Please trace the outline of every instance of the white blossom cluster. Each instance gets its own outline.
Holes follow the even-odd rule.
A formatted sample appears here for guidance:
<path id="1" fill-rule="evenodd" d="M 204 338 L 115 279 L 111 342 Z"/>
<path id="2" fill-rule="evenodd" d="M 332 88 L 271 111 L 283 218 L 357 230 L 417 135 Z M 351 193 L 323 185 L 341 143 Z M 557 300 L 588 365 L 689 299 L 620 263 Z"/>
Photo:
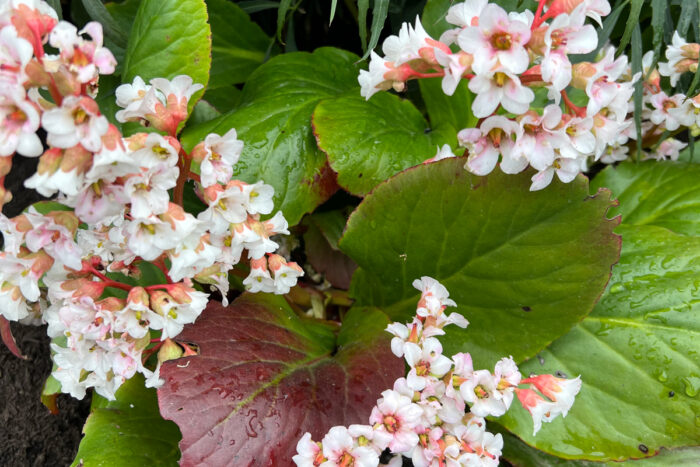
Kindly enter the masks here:
<path id="1" fill-rule="evenodd" d="M 462 129 L 458 135 L 459 144 L 468 156 L 465 168 L 478 175 L 487 175 L 498 165 L 504 173 L 516 174 L 532 166 L 537 172 L 532 178 L 531 190 L 540 190 L 550 184 L 555 173 L 562 182 L 569 183 L 593 162 L 613 163 L 628 158 L 629 143 L 638 137 L 632 116 L 634 85 L 642 77 L 639 73 L 633 76 L 626 55 L 616 57 L 613 47 L 606 47 L 597 61 L 572 63 L 570 55 L 590 53 L 599 47 L 595 26 L 585 23 L 588 17 L 600 24 L 601 17 L 611 13 L 608 0 L 568 0 L 540 1 L 537 12 L 510 13 L 486 0 L 468 0 L 450 7 L 444 19 L 454 26 L 437 40 L 429 36 L 417 18 L 415 26 L 404 24 L 398 35 L 387 38 L 383 45 L 384 58 L 373 52 L 368 71 L 361 71 L 358 79 L 362 95 L 368 99 L 376 92 L 393 88 L 400 92 L 408 79 L 442 77 L 442 90 L 452 96 L 462 78 L 469 80 L 468 88 L 475 95 L 470 110 L 479 120 L 477 127 Z M 651 150 L 645 157 L 676 159 L 684 144 L 672 138 L 662 138 L 666 131 L 673 132 L 681 127 L 697 128 L 700 118 L 700 96 L 690 99 L 680 93 L 669 98 L 659 87 L 659 72 L 648 69 L 654 56 L 652 52 L 645 55 L 643 133 L 640 145 Z M 676 85 L 680 74 L 697 70 L 700 45 L 687 43 L 676 34 L 666 54 L 668 62 L 659 64 L 660 74 L 670 77 L 672 86 Z M 534 109 L 537 89 L 546 91 L 547 103 L 540 109 Z M 430 161 L 455 156 L 447 144 Z"/>
<path id="2" fill-rule="evenodd" d="M 61 383 L 62 391 L 81 399 L 89 387 L 111 400 L 121 384 L 138 372 L 146 375 L 148 387 L 163 384 L 157 372 L 143 366 L 146 359 L 200 316 L 210 296 L 192 281 L 219 289 L 226 303 L 229 271 L 243 260 L 250 262 L 251 272 L 244 282 L 249 290 L 286 294 L 303 273 L 299 266 L 274 253 L 278 247 L 272 236 L 289 233 L 281 211 L 265 221 L 261 217 L 272 213 L 274 188 L 261 182 L 250 184 L 230 179 L 243 147 L 234 129 L 223 135 L 210 134 L 188 154 L 177 139 L 178 129 L 186 119 L 189 99 L 203 87 L 187 76 L 152 80 L 148 86 L 139 78 L 117 89 L 120 121 L 137 121 L 158 131 L 125 137 L 102 115 L 94 98 L 100 74 L 113 73 L 117 61 L 103 45 L 101 24 L 92 22 L 80 31 L 63 20 L 42 0 L 11 0 L 0 4 L 0 112 L 0 177 L 7 174 L 14 154 L 40 158 L 37 172 L 24 183 L 45 196 L 58 196 L 50 212 L 39 212 L 34 206 L 12 220 L 0 214 L 0 228 L 4 237 L 4 251 L 0 252 L 0 317 L 12 321 L 47 323 L 55 365 L 53 376 Z M 199 198 L 208 206 L 196 216 L 182 209 L 182 188 L 189 178 L 197 182 Z M 45 150 L 36 132 L 43 127 L 49 148 Z M 148 264 L 157 271 L 157 278 L 145 278 Z M 44 53 L 45 42 L 58 51 L 57 56 Z M 191 161 L 199 162 L 200 174 L 190 173 Z M 51 100 L 43 98 L 40 91 L 50 94 Z M 10 197 L 2 191 L 4 203 Z"/>
<path id="3" fill-rule="evenodd" d="M 394 335 L 390 346 L 397 357 L 403 356 L 410 369 L 406 377 L 397 379 L 392 389 L 385 390 L 370 414 L 368 425 L 337 426 L 330 429 L 321 442 L 314 442 L 307 432 L 297 444 L 297 454 L 293 459 L 299 467 L 334 467 L 352 465 L 362 467 L 380 466 L 380 456 L 387 448 L 393 456 L 385 465 L 402 466 L 402 456 L 409 457 L 416 467 L 462 466 L 479 467 L 498 467 L 503 443 L 502 435 L 486 432 L 486 416 L 503 416 L 511 405 L 515 395 L 533 417 L 535 435 L 543 422 L 548 422 L 560 415 L 566 416 L 581 386 L 581 378 L 563 379 L 547 374 L 523 378 L 512 358 L 504 358 L 496 363 L 493 373 L 488 370 L 474 370 L 470 353 L 459 353 L 450 358 L 442 355 L 442 347 L 436 336 L 445 335 L 444 326 L 451 324 L 464 328 L 469 324 L 459 313 L 445 314 L 446 306 L 455 306 L 444 286 L 430 277 L 424 277 L 412 283 L 421 293 L 414 319 L 410 324 L 392 323 L 386 330 Z"/>

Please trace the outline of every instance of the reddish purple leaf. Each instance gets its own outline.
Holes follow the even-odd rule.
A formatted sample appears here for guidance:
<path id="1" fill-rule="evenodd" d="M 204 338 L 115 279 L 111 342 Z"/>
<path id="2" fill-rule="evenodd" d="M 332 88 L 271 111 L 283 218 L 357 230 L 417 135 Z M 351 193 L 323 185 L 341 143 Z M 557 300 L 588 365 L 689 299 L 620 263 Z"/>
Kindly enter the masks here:
<path id="1" fill-rule="evenodd" d="M 14 354 L 16 357 L 27 360 L 27 357 L 23 355 L 17 345 L 11 330 L 10 324 L 8 320 L 1 316 L 0 317 L 0 337 L 12 354 Z"/>
<path id="2" fill-rule="evenodd" d="M 307 231 L 304 235 L 306 258 L 316 271 L 324 275 L 325 277 L 334 287 L 347 290 L 350 285 L 350 281 L 357 266 L 355 262 L 338 249 L 333 247 L 320 231 L 314 224 L 310 224 Z"/>
<path id="3" fill-rule="evenodd" d="M 178 339 L 199 344 L 200 355 L 165 362 L 160 372 L 166 383 L 158 392 L 161 415 L 176 422 L 183 433 L 181 465 L 249 466 L 277 466 L 290 464 L 298 440 L 307 430 L 319 441 L 331 426 L 367 422 L 371 409 L 383 390 L 392 387 L 394 380 L 404 373 L 403 361 L 390 352 L 390 335 L 384 331 L 389 319 L 377 309 L 353 309 L 347 313 L 342 327 L 336 338 L 337 327 L 329 323 L 299 318 L 281 297 L 260 294 L 252 295 L 244 294 L 229 308 L 213 301 L 194 325 L 186 328 Z"/>

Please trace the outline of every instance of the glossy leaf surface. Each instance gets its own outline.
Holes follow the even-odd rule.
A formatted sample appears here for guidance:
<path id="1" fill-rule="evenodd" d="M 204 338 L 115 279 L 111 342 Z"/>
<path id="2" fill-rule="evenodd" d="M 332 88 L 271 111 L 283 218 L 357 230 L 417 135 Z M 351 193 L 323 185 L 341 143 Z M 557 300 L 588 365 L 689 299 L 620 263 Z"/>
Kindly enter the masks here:
<path id="1" fill-rule="evenodd" d="M 447 355 L 460 351 L 471 351 L 480 367 L 492 364 L 504 355 L 511 355 L 518 361 L 528 358 L 566 332 L 590 311 L 603 290 L 619 251 L 619 238 L 611 233 L 617 222 L 606 219 L 606 212 L 611 204 L 608 191 L 589 198 L 587 181 L 583 176 L 568 184 L 555 183 L 542 192 L 529 193 L 530 176 L 526 173 L 516 176 L 495 171 L 487 177 L 476 177 L 463 169 L 464 160 L 453 158 L 409 169 L 377 187 L 352 214 L 339 246 L 360 265 L 353 278 L 351 292 L 358 304 L 380 307 L 394 320 L 410 320 L 420 293 L 411 286 L 412 280 L 429 275 L 445 285 L 458 305 L 458 309 L 472 324 L 465 330 L 453 328 L 443 339 Z"/>
<path id="2" fill-rule="evenodd" d="M 351 193 L 362 196 L 366 194 L 379 183 L 404 169 L 417 165 L 434 156 L 441 145 L 445 143 L 456 144 L 455 129 L 451 126 L 440 131 L 431 131 L 427 122 L 411 102 L 388 93 L 378 93 L 367 101 L 358 93 L 354 92 L 346 96 L 322 101 L 316 108 L 313 117 L 314 132 L 320 147 L 327 155 L 332 169 L 338 173 L 338 183 Z"/>
<path id="3" fill-rule="evenodd" d="M 696 164 L 667 162 L 648 161 L 639 164 L 627 163 L 608 167 L 592 181 L 592 188 L 606 187 L 612 190 L 613 196 L 619 200 L 619 206 L 613 209 L 612 213 L 622 215 L 622 224 L 645 225 L 655 225 L 665 227 L 677 233 L 692 235 L 700 235 L 700 170 L 700 165 Z"/>
<path id="4" fill-rule="evenodd" d="M 337 190 L 335 175 L 328 165 L 325 154 L 318 149 L 311 128 L 311 114 L 320 100 L 341 94 L 357 87 L 357 56 L 339 49 L 321 48 L 311 54 L 303 52 L 290 53 L 275 57 L 256 69 L 245 85 L 240 105 L 236 110 L 213 121 L 185 132 L 184 145 L 189 149 L 211 132 L 222 134 L 232 128 L 236 129 L 239 137 L 245 144 L 241 158 L 234 168 L 233 177 L 251 183 L 263 180 L 275 188 L 275 209 L 281 209 L 291 226 L 298 223 L 303 214 L 311 211 Z"/>
<path id="5" fill-rule="evenodd" d="M 599 460 L 618 460 L 649 456 L 661 449 L 700 444 L 700 303 L 699 298 L 700 238 L 678 235 L 656 226 L 622 226 L 615 230 L 623 236 L 622 257 L 614 270 L 610 285 L 593 312 L 571 331 L 521 367 L 522 374 L 562 372 L 571 377 L 581 375 L 583 387 L 567 417 L 545 425 L 536 437 L 532 437 L 532 420 L 521 407 L 515 408 L 502 420 L 506 427 L 530 444 L 558 456 Z"/>
<path id="6" fill-rule="evenodd" d="M 355 309 L 349 312 L 337 337 L 333 323 L 300 319 L 280 296 L 244 294 L 228 308 L 212 302 L 195 324 L 186 328 L 178 338 L 199 345 L 200 355 L 168 362 L 163 365 L 161 373 L 167 383 L 159 390 L 160 411 L 179 425 L 183 433 L 182 447 L 182 465 L 285 465 L 296 452 L 296 442 L 308 430 L 319 440 L 331 426 L 367 422 L 372 407 L 382 390 L 391 387 L 395 379 L 404 373 L 403 361 L 392 355 L 389 346 L 390 336 L 384 330 L 389 320 L 379 310 Z"/>
<path id="7" fill-rule="evenodd" d="M 83 429 L 84 436 L 81 442 L 73 465 L 109 467 L 114 466 L 135 467 L 147 465 L 152 466 L 177 466 L 180 456 L 178 445 L 181 436 L 177 425 L 160 417 L 155 389 L 144 387 L 144 377 L 138 374 L 122 385 L 116 393 L 116 401 L 109 401 L 96 395 L 93 398 L 92 410 Z"/>
<path id="8" fill-rule="evenodd" d="M 182 74 L 190 75 L 195 83 L 206 85 L 208 81 L 211 62 L 211 31 L 208 22 L 207 9 L 204 0 L 142 0 L 138 10 L 129 36 L 122 76 L 124 82 L 130 82 L 138 75 L 146 82 L 153 78 L 161 77 L 169 79 Z"/>

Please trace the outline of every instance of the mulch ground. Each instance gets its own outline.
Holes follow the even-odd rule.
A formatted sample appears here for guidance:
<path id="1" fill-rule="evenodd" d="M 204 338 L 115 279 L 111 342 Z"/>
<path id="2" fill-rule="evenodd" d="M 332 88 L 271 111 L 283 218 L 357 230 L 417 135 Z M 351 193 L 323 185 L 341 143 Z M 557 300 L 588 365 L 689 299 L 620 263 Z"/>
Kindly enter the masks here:
<path id="1" fill-rule="evenodd" d="M 45 380 L 51 372 L 52 364 L 50 357 L 49 342 L 45 327 L 23 326 L 12 322 L 12 330 L 20 349 L 30 359 L 24 360 L 16 358 L 0 341 L 0 466 L 7 467 L 42 466 L 62 467 L 70 465 L 74 459 L 81 437 L 81 431 L 89 412 L 90 401 L 88 396 L 82 401 L 75 400 L 68 395 L 61 395 L 58 399 L 59 415 L 52 415 L 41 402 L 40 395 Z"/>

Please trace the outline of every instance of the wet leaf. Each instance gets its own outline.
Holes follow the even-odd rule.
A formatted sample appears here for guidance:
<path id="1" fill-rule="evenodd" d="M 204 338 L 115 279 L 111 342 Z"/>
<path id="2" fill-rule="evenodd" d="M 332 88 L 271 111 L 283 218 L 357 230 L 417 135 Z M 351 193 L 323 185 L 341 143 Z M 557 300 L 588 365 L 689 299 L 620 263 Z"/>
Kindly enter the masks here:
<path id="1" fill-rule="evenodd" d="M 665 227 L 677 233 L 692 235 L 700 235 L 700 186 L 697 182 L 700 178 L 700 165 L 681 162 L 667 162 L 648 161 L 637 164 L 626 163 L 606 168 L 592 182 L 592 189 L 607 187 L 613 192 L 613 196 L 619 200 L 619 206 L 611 210 L 611 214 L 621 214 L 623 224 L 642 225 L 655 225 Z"/>
<path id="2" fill-rule="evenodd" d="M 619 238 L 611 233 L 617 222 L 606 219 L 606 212 L 611 204 L 608 191 L 589 198 L 587 178 L 581 177 L 569 184 L 555 183 L 542 192 L 528 192 L 531 174 L 506 175 L 496 171 L 487 177 L 477 177 L 463 169 L 463 160 L 453 158 L 406 170 L 373 190 L 350 217 L 340 246 L 359 266 L 353 277 L 350 292 L 359 305 L 376 306 L 384 311 L 394 320 L 408 321 L 413 314 L 420 293 L 411 286 L 412 280 L 429 275 L 445 285 L 458 305 L 458 310 L 472 323 L 467 330 L 453 329 L 442 339 L 447 356 L 462 350 L 472 352 L 479 367 L 490 365 L 505 355 L 512 355 L 518 362 L 528 358 L 566 332 L 591 310 L 604 288 L 619 251 Z"/>
<path id="3" fill-rule="evenodd" d="M 183 432 L 182 448 L 182 465 L 285 465 L 295 453 L 297 440 L 308 430 L 318 440 L 332 426 L 367 422 L 372 407 L 382 390 L 389 388 L 404 371 L 403 361 L 392 355 L 389 347 L 390 335 L 384 331 L 389 319 L 378 310 L 356 309 L 349 311 L 337 337 L 334 323 L 299 318 L 281 297 L 263 294 L 244 294 L 228 308 L 212 302 L 195 324 L 186 328 L 178 338 L 197 343 L 201 355 L 166 362 L 160 371 L 166 382 L 159 392 L 159 402 L 163 416 L 176 422 Z"/>
<path id="4" fill-rule="evenodd" d="M 442 128 L 438 131 L 431 131 L 427 122 L 411 102 L 388 93 L 378 93 L 368 101 L 356 91 L 344 96 L 322 101 L 316 108 L 313 115 L 314 132 L 320 148 L 327 154 L 331 168 L 338 173 L 338 183 L 350 193 L 363 196 L 378 184 L 402 170 L 419 164 L 435 155 L 439 147 L 446 143 L 456 145 L 456 131 L 452 126 Z"/>
<path id="5" fill-rule="evenodd" d="M 234 111 L 208 123 L 185 131 L 182 139 L 185 147 L 189 150 L 211 132 L 222 134 L 234 127 L 239 137 L 245 144 L 241 158 L 234 168 L 233 177 L 253 184 L 261 179 L 275 188 L 275 210 L 281 209 L 290 225 L 296 225 L 305 213 L 310 212 L 337 190 L 335 175 L 328 165 L 325 154 L 318 149 L 311 128 L 311 114 L 320 100 L 339 95 L 351 89 L 357 89 L 357 56 L 339 49 L 321 48 L 311 54 L 304 52 L 289 53 L 273 58 L 255 70 L 245 85 L 239 106 Z"/>
<path id="6" fill-rule="evenodd" d="M 207 9 L 204 0 L 142 0 L 130 32 L 122 75 L 123 82 L 129 83 L 138 75 L 146 82 L 158 77 L 171 79 L 178 75 L 189 75 L 195 83 L 206 85 L 209 79 L 209 71 L 211 64 L 211 31 L 208 22 Z M 193 97 L 190 101 L 191 108 L 197 100 Z M 201 96 L 202 90 L 194 95 Z"/>
<path id="7" fill-rule="evenodd" d="M 700 283 L 697 273 L 700 268 L 700 238 L 678 235 L 656 226 L 621 226 L 615 230 L 623 236 L 622 256 L 613 271 L 609 287 L 592 313 L 568 333 L 521 367 L 522 374 L 562 372 L 570 377 L 581 375 L 583 387 L 567 417 L 545 425 L 536 437 L 532 437 L 532 420 L 521 407 L 515 407 L 500 421 L 527 443 L 556 456 L 597 460 L 620 460 L 650 456 L 661 449 L 700 444 L 700 305 L 698 298 Z"/>
<path id="8" fill-rule="evenodd" d="M 138 374 L 122 385 L 116 393 L 116 401 L 109 401 L 96 395 L 93 396 L 92 410 L 83 429 L 84 436 L 80 444 L 73 466 L 80 465 L 102 467 L 122 466 L 126 467 L 153 466 L 177 466 L 180 456 L 178 445 L 181 435 L 175 424 L 162 418 L 158 410 L 156 390 L 144 387 L 144 377 Z"/>

